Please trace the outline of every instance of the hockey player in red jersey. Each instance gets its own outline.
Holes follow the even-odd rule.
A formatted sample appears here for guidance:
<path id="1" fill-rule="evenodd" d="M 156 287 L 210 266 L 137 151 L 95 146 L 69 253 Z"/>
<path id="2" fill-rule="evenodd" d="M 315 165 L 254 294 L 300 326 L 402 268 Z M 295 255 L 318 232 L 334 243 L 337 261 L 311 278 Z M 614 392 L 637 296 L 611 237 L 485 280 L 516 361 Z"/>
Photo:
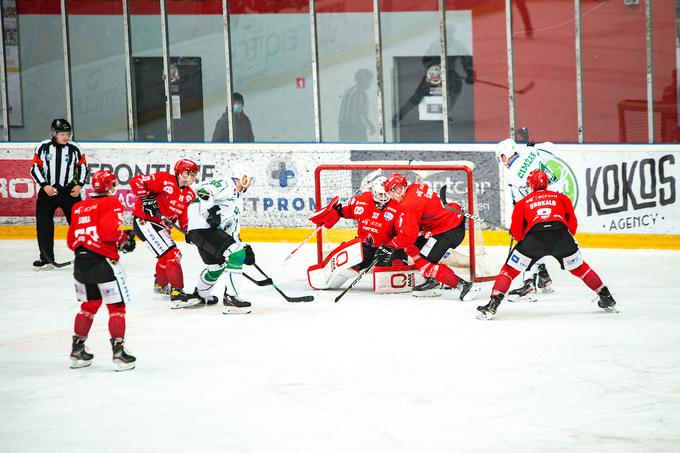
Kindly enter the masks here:
<path id="1" fill-rule="evenodd" d="M 128 286 L 124 272 L 118 263 L 120 250 L 126 253 L 134 250 L 135 244 L 133 230 L 121 231 L 123 206 L 114 195 L 116 180 L 115 175 L 109 170 L 95 172 L 91 179 L 93 194 L 91 199 L 81 201 L 74 205 L 67 240 L 69 248 L 75 252 L 74 273 L 76 295 L 81 304 L 81 309 L 75 319 L 71 357 L 72 363 L 71 368 L 80 368 L 90 365 L 94 356 L 85 349 L 85 343 L 94 318 L 102 303 L 106 304 L 109 314 L 109 328 L 113 353 L 113 361 L 118 371 L 135 368 L 135 357 L 128 354 L 124 347 L 126 304 L 130 298 Z"/>
<path id="2" fill-rule="evenodd" d="M 135 217 L 133 225 L 135 233 L 157 256 L 154 290 L 159 293 L 170 294 L 171 301 L 184 301 L 192 296 L 183 292 L 184 283 L 181 262 L 182 255 L 171 236 L 172 222 L 178 221 L 180 228 L 187 229 L 187 208 L 196 196 L 190 186 L 194 182 L 198 167 L 196 163 L 188 159 L 180 159 L 174 166 L 174 175 L 167 172 L 159 172 L 147 175 L 137 175 L 130 180 L 130 186 L 137 199 L 133 212 Z"/>
<path id="3" fill-rule="evenodd" d="M 472 284 L 456 275 L 450 267 L 440 262 L 449 248 L 455 249 L 463 240 L 465 236 L 464 217 L 442 207 L 439 196 L 426 184 L 409 184 L 403 175 L 396 173 L 386 179 L 384 186 L 393 199 L 400 203 L 400 216 L 395 225 L 397 236 L 377 252 L 378 255 L 389 255 L 396 249 L 402 248 L 414 261 L 415 266 L 427 280 L 414 288 L 414 296 L 439 295 L 434 290 L 445 285 L 459 290 L 459 298 L 467 301 Z M 461 209 L 459 205 L 452 203 L 453 208 Z"/>
<path id="4" fill-rule="evenodd" d="M 371 265 L 375 258 L 375 254 L 380 246 L 388 243 L 396 235 L 394 223 L 399 214 L 399 206 L 384 189 L 385 177 L 381 176 L 372 181 L 370 189 L 349 200 L 344 204 L 339 202 L 339 197 L 335 197 L 328 205 L 311 216 L 310 220 L 318 226 L 322 225 L 328 229 L 333 228 L 340 218 L 353 219 L 358 221 L 357 238 L 342 244 L 330 253 L 322 263 L 312 266 L 308 270 L 309 284 L 316 289 L 331 289 L 338 288 L 350 278 Z M 393 255 L 385 258 L 376 263 L 378 268 L 406 265 L 407 255 L 400 249 Z M 334 258 L 339 255 L 348 256 L 347 260 L 342 259 L 340 264 Z"/>
<path id="5" fill-rule="evenodd" d="M 492 319 L 512 281 L 520 272 L 528 270 L 538 260 L 545 256 L 552 256 L 557 259 L 562 267 L 580 279 L 598 295 L 598 306 L 606 311 L 615 312 L 616 303 L 609 291 L 595 271 L 584 261 L 580 250 L 573 236 L 577 229 L 577 221 L 572 203 L 568 197 L 560 193 L 548 189 L 548 175 L 541 170 L 533 170 L 526 180 L 532 192 L 516 203 L 513 211 L 510 232 L 517 243 L 494 283 L 490 301 L 487 305 L 476 307 L 479 312 L 477 317 L 481 319 Z"/>

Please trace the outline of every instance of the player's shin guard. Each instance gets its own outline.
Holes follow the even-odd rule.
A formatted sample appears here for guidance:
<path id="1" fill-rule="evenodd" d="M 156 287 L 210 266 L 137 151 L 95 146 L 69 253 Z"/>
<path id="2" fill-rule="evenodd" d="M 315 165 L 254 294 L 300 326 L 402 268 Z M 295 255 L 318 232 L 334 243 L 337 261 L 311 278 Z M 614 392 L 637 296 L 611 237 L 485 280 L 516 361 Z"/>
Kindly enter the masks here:
<path id="1" fill-rule="evenodd" d="M 434 264 L 421 257 L 417 257 L 414 261 L 414 263 L 418 269 L 425 278 L 432 278 L 452 288 L 456 288 L 460 279 L 449 266 L 442 264 Z"/>
<path id="2" fill-rule="evenodd" d="M 225 266 L 218 264 L 209 264 L 201 273 L 196 288 L 197 293 L 202 299 L 206 300 L 211 297 L 211 291 L 213 287 L 225 270 Z"/>
<path id="3" fill-rule="evenodd" d="M 76 316 L 74 324 L 74 332 L 76 335 L 84 340 L 88 335 L 92 325 L 94 318 L 102 303 L 101 299 L 97 300 L 87 301 L 81 304 L 81 310 Z"/>
<path id="4" fill-rule="evenodd" d="M 597 293 L 601 291 L 604 286 L 603 282 L 595 271 L 591 269 L 589 265 L 585 261 L 581 265 L 574 269 L 569 270 L 572 274 L 579 278 L 591 289 Z"/>
<path id="5" fill-rule="evenodd" d="M 182 289 L 184 287 L 183 274 L 181 263 L 182 254 L 177 247 L 171 249 L 162 256 L 158 258 L 159 261 L 165 269 L 165 277 L 167 281 L 166 284 L 170 284 L 172 288 Z M 163 286 L 163 281 L 159 278 L 157 272 L 157 282 Z"/>
<path id="6" fill-rule="evenodd" d="M 520 271 L 516 269 L 505 264 L 502 268 L 495 280 L 494 283 L 491 294 L 494 296 L 499 294 L 504 295 L 508 290 L 513 280 L 519 275 Z"/>
<path id="7" fill-rule="evenodd" d="M 109 313 L 109 330 L 112 338 L 118 338 L 122 339 L 125 335 L 126 325 L 125 319 L 126 307 L 124 303 L 117 303 L 115 304 L 108 304 L 107 306 Z"/>

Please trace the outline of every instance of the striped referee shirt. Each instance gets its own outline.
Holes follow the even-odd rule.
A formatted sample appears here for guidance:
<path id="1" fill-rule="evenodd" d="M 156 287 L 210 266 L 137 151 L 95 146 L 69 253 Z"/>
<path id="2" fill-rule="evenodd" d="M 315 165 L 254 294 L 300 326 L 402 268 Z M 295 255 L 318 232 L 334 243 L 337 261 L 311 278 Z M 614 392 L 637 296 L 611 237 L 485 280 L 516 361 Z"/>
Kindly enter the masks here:
<path id="1" fill-rule="evenodd" d="M 86 180 L 88 175 L 88 169 L 85 157 L 77 144 L 73 142 L 69 142 L 65 145 L 60 145 L 52 140 L 45 140 L 36 147 L 34 153 L 31 170 L 31 175 L 41 187 L 48 185 L 59 188 L 71 188 L 76 185 L 84 186 Z"/>

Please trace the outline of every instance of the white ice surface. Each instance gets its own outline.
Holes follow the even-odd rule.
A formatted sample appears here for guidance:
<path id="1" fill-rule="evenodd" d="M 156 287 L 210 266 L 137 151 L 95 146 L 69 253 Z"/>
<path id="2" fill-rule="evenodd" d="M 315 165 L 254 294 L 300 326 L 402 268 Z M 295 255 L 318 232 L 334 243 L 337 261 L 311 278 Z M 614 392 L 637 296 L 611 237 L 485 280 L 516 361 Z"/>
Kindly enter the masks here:
<path id="1" fill-rule="evenodd" d="M 292 245 L 254 244 L 259 263 L 292 295 L 315 294 L 315 303 L 287 304 L 271 287 L 259 288 L 244 282 L 244 293 L 254 302 L 253 314 L 222 316 L 219 305 L 197 310 L 168 310 L 168 303 L 152 295 L 153 256 L 142 246 L 123 260 L 135 298 L 128 308 L 127 346 L 138 358 L 137 370 L 115 374 L 111 362 L 106 308 L 99 311 L 87 344 L 96 357 L 92 367 L 76 370 L 68 369 L 71 331 L 78 305 L 74 300 L 70 268 L 48 272 L 33 272 L 31 263 L 36 257 L 33 241 L 2 241 L 0 257 L 0 452 L 297 452 L 301 453 L 368 452 L 624 452 L 680 451 L 680 251 L 586 250 L 586 258 L 608 284 L 622 313 L 606 314 L 590 301 L 594 295 L 578 280 L 549 263 L 557 292 L 536 303 L 503 303 L 495 320 L 486 322 L 475 320 L 475 306 L 487 299 L 490 288 L 486 285 L 477 301 L 462 303 L 450 295 L 430 300 L 371 294 L 365 283 L 334 305 L 334 292 L 318 293 L 307 290 L 304 270 L 313 253 L 311 245 L 285 266 L 280 263 Z M 187 287 L 192 286 L 201 266 L 196 252 L 182 243 Z M 70 257 L 59 240 L 57 259 Z"/>

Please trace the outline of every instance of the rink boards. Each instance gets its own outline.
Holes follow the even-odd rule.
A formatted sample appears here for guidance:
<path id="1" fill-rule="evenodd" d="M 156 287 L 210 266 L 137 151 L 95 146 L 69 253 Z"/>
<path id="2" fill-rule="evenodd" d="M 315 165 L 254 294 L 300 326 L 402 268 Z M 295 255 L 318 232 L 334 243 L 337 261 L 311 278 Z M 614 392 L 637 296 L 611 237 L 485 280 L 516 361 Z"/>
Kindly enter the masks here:
<path id="1" fill-rule="evenodd" d="M 507 224 L 512 207 L 509 191 L 505 190 L 502 170 L 493 153 L 494 144 L 228 144 L 161 143 L 81 143 L 91 171 L 106 168 L 115 171 L 119 182 L 118 196 L 127 210 L 135 203 L 127 182 L 136 174 L 168 170 L 178 158 L 190 158 L 200 163 L 199 179 L 229 176 L 229 169 L 237 163 L 253 172 L 257 182 L 245 198 L 246 211 L 243 217 L 243 238 L 251 241 L 296 242 L 305 238 L 311 231 L 308 217 L 317 207 L 314 201 L 314 169 L 321 164 L 344 164 L 377 161 L 402 161 L 439 162 L 465 160 L 473 162 L 479 215 L 494 222 Z M 680 177 L 680 145 L 557 144 L 550 165 L 568 180 L 567 193 L 574 203 L 579 222 L 579 242 L 586 247 L 625 248 L 680 248 L 680 213 L 678 197 L 678 181 Z M 35 238 L 34 217 L 37 188 L 29 174 L 34 143 L 10 143 L 3 144 L 0 168 L 0 238 Z M 503 245 L 508 243 L 507 233 L 498 231 L 484 231 L 484 241 L 489 245 Z M 352 231 L 333 232 L 336 240 L 350 238 Z M 57 236 L 65 232 L 58 227 Z"/>

